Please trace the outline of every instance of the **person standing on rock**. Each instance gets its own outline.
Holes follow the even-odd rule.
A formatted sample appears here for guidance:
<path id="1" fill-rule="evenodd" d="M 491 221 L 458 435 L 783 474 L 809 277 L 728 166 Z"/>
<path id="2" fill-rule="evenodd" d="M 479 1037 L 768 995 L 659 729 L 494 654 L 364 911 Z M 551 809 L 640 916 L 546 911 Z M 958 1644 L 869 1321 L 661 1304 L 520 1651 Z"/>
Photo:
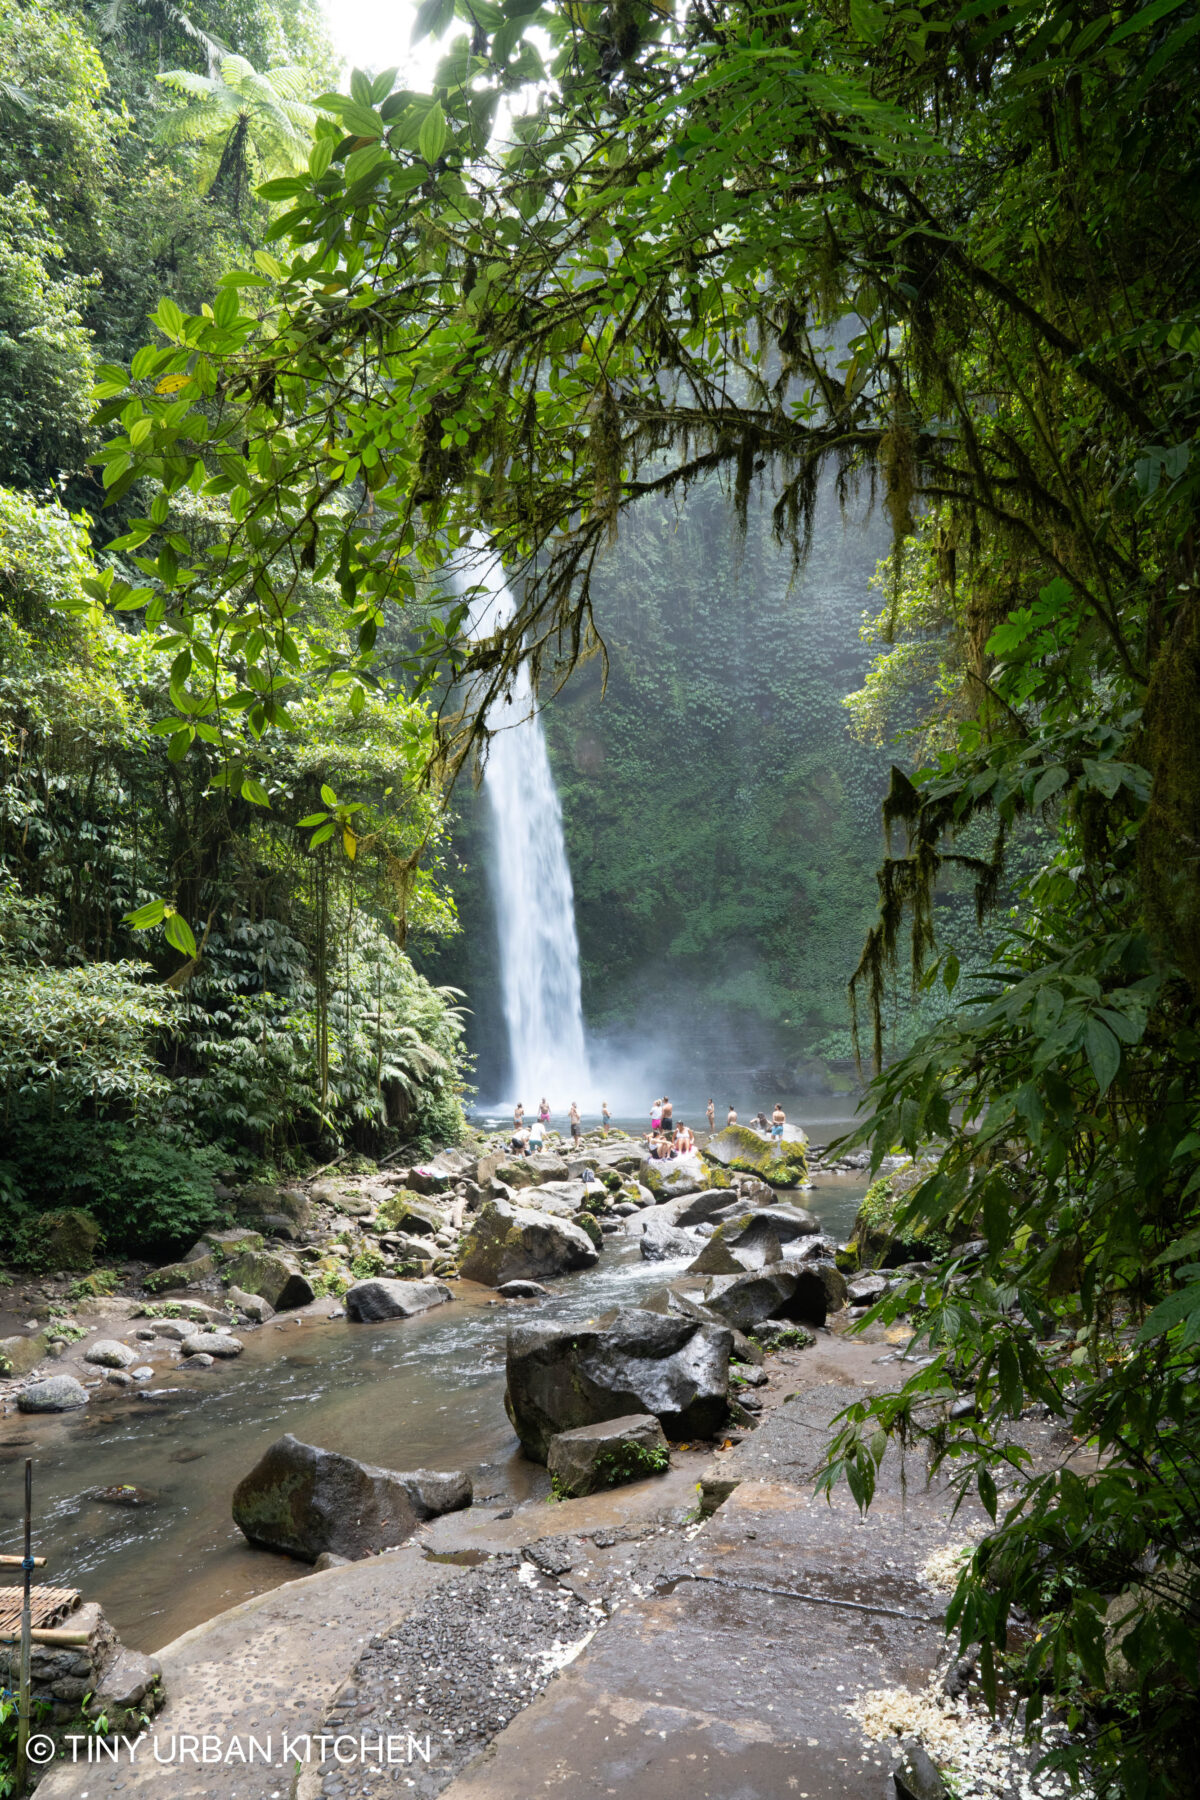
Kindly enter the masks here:
<path id="1" fill-rule="evenodd" d="M 709 1132 L 711 1133 L 715 1132 L 715 1109 L 714 1100 L 711 1096 L 706 1106 L 706 1114 Z"/>
<path id="2" fill-rule="evenodd" d="M 781 1105 L 777 1100 L 773 1112 L 771 1126 L 771 1139 L 782 1142 L 786 1117 Z"/>
<path id="3" fill-rule="evenodd" d="M 569 1116 L 571 1132 L 573 1141 L 578 1145 L 581 1135 L 581 1116 L 577 1103 L 573 1100 L 570 1105 Z"/>
<path id="4" fill-rule="evenodd" d="M 513 1119 L 514 1132 L 523 1125 L 524 1117 L 524 1111 L 523 1104 L 518 1102 L 514 1108 Z"/>
<path id="5" fill-rule="evenodd" d="M 551 1117 L 548 1100 L 543 1097 L 540 1102 L 537 1115 L 539 1123 L 544 1127 L 548 1125 Z"/>
<path id="6" fill-rule="evenodd" d="M 652 1134 L 656 1134 L 660 1128 L 662 1107 L 663 1103 L 661 1098 L 655 1100 L 652 1104 L 650 1120 L 650 1129 Z"/>
<path id="7" fill-rule="evenodd" d="M 730 1102 L 727 1115 L 727 1126 L 735 1126 L 738 1122 L 738 1116 L 735 1107 Z"/>
<path id="8" fill-rule="evenodd" d="M 530 1154 L 536 1154 L 542 1151 L 544 1144 L 544 1128 L 540 1112 L 529 1131 L 529 1148 Z"/>
<path id="9" fill-rule="evenodd" d="M 602 1120 L 602 1131 L 604 1136 L 607 1137 L 611 1121 L 611 1112 L 606 1100 L 602 1102 L 601 1114 Z"/>
<path id="10" fill-rule="evenodd" d="M 668 1097 L 663 1097 L 660 1119 L 660 1127 L 665 1136 L 671 1137 L 674 1132 L 673 1105 Z"/>

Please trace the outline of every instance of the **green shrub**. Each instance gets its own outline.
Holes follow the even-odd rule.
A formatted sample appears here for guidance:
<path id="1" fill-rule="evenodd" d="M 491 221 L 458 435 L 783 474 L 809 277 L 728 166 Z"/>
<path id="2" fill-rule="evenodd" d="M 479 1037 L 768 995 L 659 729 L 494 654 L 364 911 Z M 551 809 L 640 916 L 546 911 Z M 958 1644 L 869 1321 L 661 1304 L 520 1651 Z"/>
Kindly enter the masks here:
<path id="1" fill-rule="evenodd" d="M 68 1291 L 69 1300 L 76 1301 L 88 1298 L 97 1298 L 115 1294 L 119 1285 L 119 1278 L 115 1271 L 108 1269 L 96 1269 L 73 1284 Z"/>
<path id="2" fill-rule="evenodd" d="M 225 1209 L 214 1199 L 213 1178 L 224 1159 L 217 1148 L 194 1148 L 133 1125 L 66 1117 L 49 1130 L 44 1120 L 27 1117 L 10 1130 L 5 1169 L 10 1178 L 0 1201 L 0 1235 L 11 1235 L 18 1248 L 14 1258 L 30 1269 L 45 1237 L 45 1219 L 57 1210 L 87 1210 L 111 1252 L 164 1261 L 173 1250 L 189 1247 L 204 1230 L 225 1220 Z M 46 1260 L 35 1266 L 89 1269 L 97 1247 L 84 1261 Z"/>

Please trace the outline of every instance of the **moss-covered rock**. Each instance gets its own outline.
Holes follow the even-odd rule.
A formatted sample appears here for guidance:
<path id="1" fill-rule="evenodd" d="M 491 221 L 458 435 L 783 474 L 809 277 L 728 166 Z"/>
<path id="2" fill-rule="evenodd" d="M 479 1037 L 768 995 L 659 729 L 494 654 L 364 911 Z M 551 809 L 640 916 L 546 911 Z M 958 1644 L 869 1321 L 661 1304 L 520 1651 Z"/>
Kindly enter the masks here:
<path id="1" fill-rule="evenodd" d="M 593 1265 L 599 1253 L 588 1232 L 573 1221 L 530 1209 L 517 1209 L 502 1201 L 488 1202 L 474 1222 L 471 1232 L 460 1241 L 459 1269 L 464 1277 L 494 1288 L 511 1279 L 540 1279 Z"/>
<path id="2" fill-rule="evenodd" d="M 495 1171 L 495 1178 L 512 1188 L 523 1188 L 537 1185 L 538 1180 L 537 1173 L 527 1162 L 514 1160 L 500 1164 Z"/>
<path id="3" fill-rule="evenodd" d="M 101 1239 L 101 1227 L 89 1212 L 75 1207 L 51 1211 L 29 1220 L 20 1229 L 17 1248 L 20 1263 L 34 1270 L 87 1271 L 93 1266 Z"/>
<path id="4" fill-rule="evenodd" d="M 710 1139 L 704 1148 L 704 1156 L 723 1169 L 755 1175 L 773 1187 L 797 1187 L 808 1180 L 805 1134 L 794 1127 L 786 1127 L 783 1139 L 767 1139 L 748 1127 L 738 1125 L 727 1127 Z"/>
<path id="5" fill-rule="evenodd" d="M 186 1288 L 200 1284 L 214 1275 L 218 1266 L 216 1257 L 210 1252 L 151 1271 L 145 1278 L 144 1285 L 148 1292 L 157 1293 Z"/>
<path id="6" fill-rule="evenodd" d="M 47 1350 L 47 1339 L 44 1331 L 39 1331 L 29 1336 L 15 1335 L 0 1340 L 0 1376 L 20 1376 L 28 1373 L 45 1357 Z"/>
<path id="7" fill-rule="evenodd" d="M 275 1253 L 259 1250 L 245 1253 L 223 1265 L 222 1274 L 226 1282 L 250 1294 L 259 1295 L 278 1311 L 305 1305 L 315 1297 L 312 1284 L 296 1262 Z"/>
<path id="8" fill-rule="evenodd" d="M 572 1222 L 587 1234 L 598 1251 L 603 1248 L 603 1233 L 598 1221 L 589 1211 L 583 1210 L 572 1215 Z"/>
<path id="9" fill-rule="evenodd" d="M 663 1473 L 669 1468 L 669 1446 L 657 1416 L 636 1414 L 559 1433 L 551 1440 L 546 1458 L 556 1498 L 580 1497 Z"/>
<path id="10" fill-rule="evenodd" d="M 895 1177 L 889 1176 L 875 1181 L 868 1189 L 857 1214 L 847 1250 L 858 1254 L 857 1268 L 862 1270 L 897 1267 L 906 1262 L 926 1260 L 945 1254 L 949 1247 L 949 1241 L 936 1232 L 918 1237 L 914 1232 L 899 1225 L 896 1216 L 904 1197 Z"/>

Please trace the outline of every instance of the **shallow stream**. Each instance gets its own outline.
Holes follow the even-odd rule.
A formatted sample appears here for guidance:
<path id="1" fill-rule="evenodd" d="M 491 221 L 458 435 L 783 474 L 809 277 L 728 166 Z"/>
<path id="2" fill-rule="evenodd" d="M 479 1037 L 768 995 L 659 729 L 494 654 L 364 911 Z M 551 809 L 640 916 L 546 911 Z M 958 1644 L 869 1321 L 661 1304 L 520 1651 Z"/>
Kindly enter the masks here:
<path id="1" fill-rule="evenodd" d="M 476 1498 L 503 1508 L 545 1487 L 545 1474 L 522 1457 L 503 1408 L 505 1331 L 517 1308 L 489 1301 L 488 1291 L 464 1285 L 456 1302 L 413 1320 L 366 1326 L 337 1318 L 283 1315 L 262 1329 L 240 1333 L 246 1349 L 237 1362 L 190 1375 L 166 1373 L 154 1386 L 179 1389 L 163 1403 L 98 1389 L 85 1412 L 42 1418 L 12 1416 L 0 1422 L 0 1548 L 16 1548 L 24 1457 L 34 1457 L 35 1547 L 49 1557 L 44 1581 L 77 1587 L 101 1604 L 125 1643 L 154 1650 L 215 1613 L 300 1574 L 294 1560 L 249 1547 L 230 1519 L 230 1497 L 239 1480 L 283 1431 L 384 1467 L 464 1468 L 474 1476 Z M 635 1239 L 614 1238 L 595 1268 L 561 1281 L 535 1316 L 569 1321 L 587 1319 L 615 1305 L 634 1304 L 685 1266 L 642 1261 Z M 814 1187 L 807 1200 L 832 1235 L 847 1233 L 865 1185 L 861 1179 L 833 1177 Z M 126 1484 L 149 1491 L 153 1504 L 125 1507 L 88 1498 L 90 1490 Z"/>

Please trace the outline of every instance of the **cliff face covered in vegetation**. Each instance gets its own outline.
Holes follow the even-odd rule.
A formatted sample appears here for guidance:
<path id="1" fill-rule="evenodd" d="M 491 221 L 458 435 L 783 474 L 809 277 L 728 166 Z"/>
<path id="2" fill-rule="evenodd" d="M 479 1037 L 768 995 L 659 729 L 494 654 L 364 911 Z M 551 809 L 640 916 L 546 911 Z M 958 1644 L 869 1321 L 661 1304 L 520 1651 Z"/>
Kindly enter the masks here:
<path id="1" fill-rule="evenodd" d="M 453 1136 L 460 1124 L 461 1030 L 454 1002 L 417 975 L 401 946 L 405 927 L 419 937 L 454 928 L 452 905 L 434 881 L 443 808 L 424 780 L 431 720 L 393 688 L 358 695 L 334 682 L 303 696 L 287 678 L 303 641 L 336 659 L 345 640 L 327 581 L 298 592 L 272 692 L 290 716 L 281 746 L 243 727 L 237 776 L 221 771 L 214 709 L 193 706 L 182 730 L 158 725 L 181 681 L 179 648 L 118 603 L 144 580 L 133 553 L 112 549 L 130 509 L 102 510 L 106 492 L 93 467 L 92 389 L 105 367 L 134 353 L 158 304 L 199 310 L 228 268 L 262 243 L 271 211 L 252 191 L 265 176 L 306 158 L 314 114 L 303 102 L 328 81 L 334 65 L 319 14 L 305 5 L 86 7 L 0 0 L 0 931 L 0 1235 L 36 1265 L 45 1215 L 67 1205 L 92 1211 L 113 1248 L 177 1244 L 213 1216 L 212 1173 L 408 1136 Z M 163 516 L 170 527 L 220 537 L 226 509 L 185 488 Z"/>
<path id="2" fill-rule="evenodd" d="M 750 1071 L 787 1091 L 845 1081 L 852 1062 L 846 984 L 874 915 L 873 874 L 882 844 L 879 814 L 891 751 L 857 740 L 843 697 L 860 685 L 872 651 L 859 640 L 864 613 L 880 603 L 871 586 L 888 534 L 865 494 L 842 510 L 830 488 L 818 504 L 812 555 L 799 571 L 772 536 L 768 516 L 752 507 L 743 536 L 730 501 L 715 481 L 691 494 L 685 509 L 644 502 L 596 570 L 593 612 L 608 664 L 598 653 L 546 707 L 543 714 L 559 789 L 575 893 L 587 1021 L 594 1036 L 638 1055 L 654 1045 L 662 1063 L 696 1083 L 736 1083 Z M 476 1001 L 481 1080 L 503 1074 L 504 1045 L 487 999 L 497 989 L 494 932 L 485 880 L 489 804 L 462 782 L 455 796 L 456 896 L 465 931 L 438 950 L 437 974 L 467 987 Z"/>

